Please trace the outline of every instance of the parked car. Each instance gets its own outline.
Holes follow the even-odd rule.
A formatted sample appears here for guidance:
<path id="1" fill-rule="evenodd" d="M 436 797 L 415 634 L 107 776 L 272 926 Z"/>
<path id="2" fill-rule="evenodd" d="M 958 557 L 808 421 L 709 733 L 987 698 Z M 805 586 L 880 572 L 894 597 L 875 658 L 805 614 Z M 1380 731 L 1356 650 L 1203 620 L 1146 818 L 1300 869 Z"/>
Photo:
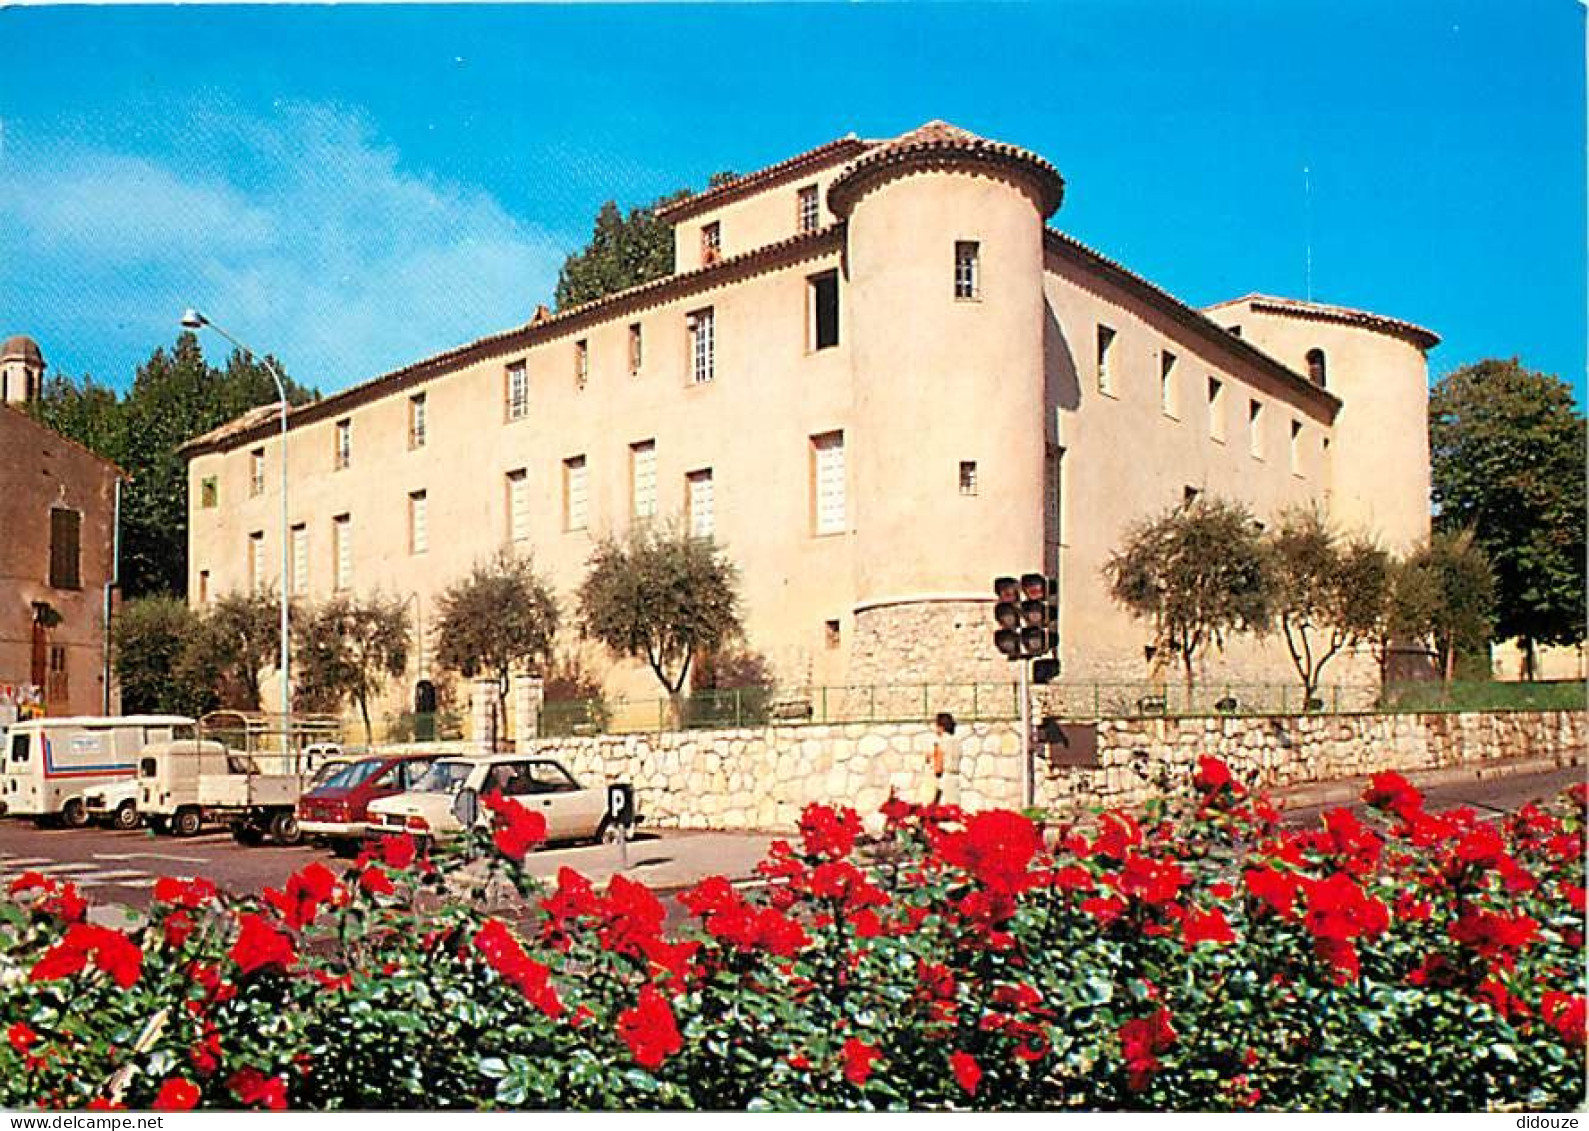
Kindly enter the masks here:
<path id="1" fill-rule="evenodd" d="M 439 756 L 431 753 L 374 755 L 341 765 L 334 773 L 315 784 L 299 800 L 297 810 L 299 827 L 310 840 L 325 844 L 340 854 L 354 853 L 365 837 L 369 803 L 412 790 Z"/>
<path id="2" fill-rule="evenodd" d="M 458 835 L 465 828 L 461 816 L 474 810 L 477 827 L 487 826 L 492 818 L 488 807 L 475 803 L 482 797 L 499 793 L 545 816 L 549 841 L 592 840 L 610 843 L 619 833 L 608 817 L 606 784 L 588 788 L 572 776 L 560 762 L 549 758 L 514 755 L 443 756 L 418 780 L 410 791 L 369 804 L 367 830 L 374 835 L 407 833 L 424 840 Z"/>
<path id="3" fill-rule="evenodd" d="M 148 744 L 140 751 L 138 763 L 139 807 L 156 833 L 186 837 L 198 834 L 205 824 L 227 824 L 238 842 L 253 847 L 268 838 L 281 845 L 294 845 L 301 839 L 295 809 L 306 779 L 297 773 L 265 773 L 254 756 L 209 739 Z"/>
<path id="4" fill-rule="evenodd" d="M 136 777 L 89 787 L 83 791 L 83 801 L 90 818 L 107 828 L 126 830 L 137 829 L 142 823 L 143 819 L 137 804 L 140 788 Z"/>
<path id="5" fill-rule="evenodd" d="M 139 752 L 146 744 L 193 738 L 196 721 L 189 717 L 152 715 L 116 717 L 50 717 L 20 722 L 8 728 L 5 762 L 0 777 L 0 812 L 7 816 L 27 816 L 41 822 L 53 819 L 75 829 L 85 826 L 91 818 L 83 797 L 88 787 L 135 779 Z"/>

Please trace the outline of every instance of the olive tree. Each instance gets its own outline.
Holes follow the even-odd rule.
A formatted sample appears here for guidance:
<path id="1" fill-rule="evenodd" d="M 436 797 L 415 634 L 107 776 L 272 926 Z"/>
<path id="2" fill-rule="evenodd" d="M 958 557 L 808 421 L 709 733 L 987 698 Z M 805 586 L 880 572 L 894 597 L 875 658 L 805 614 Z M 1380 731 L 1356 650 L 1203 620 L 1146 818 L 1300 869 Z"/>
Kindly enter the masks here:
<path id="1" fill-rule="evenodd" d="M 1448 684 L 1454 680 L 1458 653 L 1486 648 L 1490 640 L 1496 603 L 1496 583 L 1488 558 L 1470 530 L 1453 533 L 1436 532 L 1407 558 L 1399 573 L 1395 598 L 1395 619 L 1408 634 L 1431 641 L 1440 658 L 1444 682 Z"/>
<path id="2" fill-rule="evenodd" d="M 468 678 L 489 677 L 496 682 L 498 719 L 505 718 L 509 675 L 516 668 L 542 669 L 549 662 L 559 622 L 559 610 L 548 583 L 536 572 L 532 560 L 504 549 L 488 560 L 475 565 L 468 577 L 449 587 L 439 598 L 436 630 L 438 663 Z"/>
<path id="3" fill-rule="evenodd" d="M 260 672 L 279 664 L 280 606 L 276 597 L 268 592 L 247 594 L 235 592 L 218 597 L 202 614 L 190 647 L 184 650 L 181 664 L 184 678 L 214 690 L 221 706 L 250 710 L 261 709 Z"/>
<path id="4" fill-rule="evenodd" d="M 1271 620 L 1274 588 L 1268 553 L 1252 514 L 1238 503 L 1205 497 L 1170 509 L 1134 527 L 1103 568 L 1113 600 L 1152 626 L 1155 647 L 1174 653 L 1181 661 L 1188 698 L 1195 687 L 1195 660 L 1210 644 L 1220 649 L 1233 632 L 1267 632 Z"/>
<path id="5" fill-rule="evenodd" d="M 637 524 L 625 536 L 604 536 L 592 553 L 588 573 L 578 592 L 579 622 L 583 634 L 604 644 L 615 655 L 645 662 L 665 689 L 678 718 L 681 696 L 694 657 L 700 652 L 715 649 L 741 636 L 737 569 L 712 541 L 690 536 L 679 524 Z"/>
<path id="6" fill-rule="evenodd" d="M 1343 543 L 1316 509 L 1297 509 L 1286 512 L 1267 542 L 1273 578 L 1274 612 L 1293 664 L 1302 683 L 1305 703 L 1314 700 L 1325 666 L 1344 649 L 1375 639 L 1384 618 L 1390 575 L 1390 556 L 1364 537 Z"/>
<path id="7" fill-rule="evenodd" d="M 404 600 L 375 594 L 363 600 L 341 594 L 300 614 L 294 623 L 297 687 L 300 702 L 335 707 L 350 699 L 360 711 L 367 743 L 374 743 L 368 704 L 389 678 L 400 676 L 406 670 L 411 639 Z"/>
<path id="8" fill-rule="evenodd" d="M 200 633 L 201 617 L 178 598 L 158 596 L 130 599 L 117 610 L 112 633 L 114 667 L 121 692 L 122 709 L 126 714 L 157 713 L 200 715 L 216 707 L 215 688 L 195 676 L 194 666 L 185 659 Z"/>

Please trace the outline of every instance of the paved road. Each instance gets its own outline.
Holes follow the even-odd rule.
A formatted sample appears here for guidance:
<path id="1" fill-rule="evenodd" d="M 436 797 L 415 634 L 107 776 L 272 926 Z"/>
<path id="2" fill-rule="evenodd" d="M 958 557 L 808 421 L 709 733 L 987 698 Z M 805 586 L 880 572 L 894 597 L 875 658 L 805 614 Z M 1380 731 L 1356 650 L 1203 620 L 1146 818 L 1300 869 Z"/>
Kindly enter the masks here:
<path id="1" fill-rule="evenodd" d="M 1579 765 L 1494 778 L 1428 782 L 1429 775 L 1413 773 L 1406 776 L 1425 794 L 1427 808 L 1435 810 L 1471 805 L 1482 815 L 1511 811 L 1528 802 L 1549 799 L 1572 785 L 1586 780 L 1586 767 Z M 1359 797 L 1367 784 L 1367 778 L 1327 790 L 1314 787 L 1286 806 L 1285 822 L 1289 824 L 1310 824 L 1316 822 L 1324 810 L 1344 805 L 1363 810 Z"/>

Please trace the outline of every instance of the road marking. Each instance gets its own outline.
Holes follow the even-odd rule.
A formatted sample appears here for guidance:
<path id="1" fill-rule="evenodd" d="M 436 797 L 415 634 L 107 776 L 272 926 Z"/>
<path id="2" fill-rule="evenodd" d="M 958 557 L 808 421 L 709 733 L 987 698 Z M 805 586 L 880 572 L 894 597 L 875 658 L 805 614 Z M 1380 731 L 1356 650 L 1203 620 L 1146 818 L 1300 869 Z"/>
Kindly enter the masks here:
<path id="1" fill-rule="evenodd" d="M 0 862 L 9 867 L 15 867 L 28 868 L 36 865 L 53 863 L 53 858 L 33 858 L 27 857 L 12 859 L 0 853 Z"/>
<path id="2" fill-rule="evenodd" d="M 148 874 L 140 871 L 116 870 L 96 872 L 74 877 L 74 882 L 80 887 L 88 887 L 106 885 L 119 885 L 127 879 L 148 878 Z"/>
<path id="3" fill-rule="evenodd" d="M 94 864 L 85 862 L 61 862 L 45 865 L 24 867 L 22 871 L 30 871 L 49 876 L 65 873 L 72 874 L 94 871 L 98 866 Z M 13 874 L 14 865 L 8 862 L 4 868 L 0 868 L 0 874 Z"/>
<path id="4" fill-rule="evenodd" d="M 133 853 L 103 854 L 99 853 L 92 854 L 94 859 L 108 861 L 125 861 L 137 859 L 143 859 L 202 864 L 211 864 L 209 858 L 200 858 L 160 853 L 137 852 Z"/>

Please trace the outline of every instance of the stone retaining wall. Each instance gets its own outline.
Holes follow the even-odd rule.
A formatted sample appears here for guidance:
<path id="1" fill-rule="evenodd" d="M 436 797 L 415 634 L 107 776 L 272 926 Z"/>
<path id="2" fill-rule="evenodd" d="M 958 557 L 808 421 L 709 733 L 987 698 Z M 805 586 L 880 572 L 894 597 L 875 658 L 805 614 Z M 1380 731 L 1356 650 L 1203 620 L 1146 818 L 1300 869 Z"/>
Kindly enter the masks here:
<path id="1" fill-rule="evenodd" d="M 1055 768 L 1038 761 L 1038 803 L 1079 813 L 1092 805 L 1134 805 L 1161 791 L 1156 782 L 1187 783 L 1198 754 L 1221 756 L 1240 774 L 1270 788 L 1346 778 L 1366 778 L 1371 772 L 1473 766 L 1520 757 L 1551 758 L 1564 765 L 1582 761 L 1589 738 L 1589 715 L 1581 711 L 1498 713 L 1367 714 L 1290 717 L 1120 719 L 1098 723 L 1098 769 Z M 907 795 L 935 740 L 931 725 L 910 723 L 822 725 L 546 739 L 524 745 L 563 757 L 577 776 L 634 783 L 648 826 L 793 830 L 804 805 L 814 801 L 843 803 L 873 813 L 894 789 Z M 962 726 L 962 802 L 969 808 L 1019 805 L 1021 773 L 1017 727 L 1009 722 Z"/>

